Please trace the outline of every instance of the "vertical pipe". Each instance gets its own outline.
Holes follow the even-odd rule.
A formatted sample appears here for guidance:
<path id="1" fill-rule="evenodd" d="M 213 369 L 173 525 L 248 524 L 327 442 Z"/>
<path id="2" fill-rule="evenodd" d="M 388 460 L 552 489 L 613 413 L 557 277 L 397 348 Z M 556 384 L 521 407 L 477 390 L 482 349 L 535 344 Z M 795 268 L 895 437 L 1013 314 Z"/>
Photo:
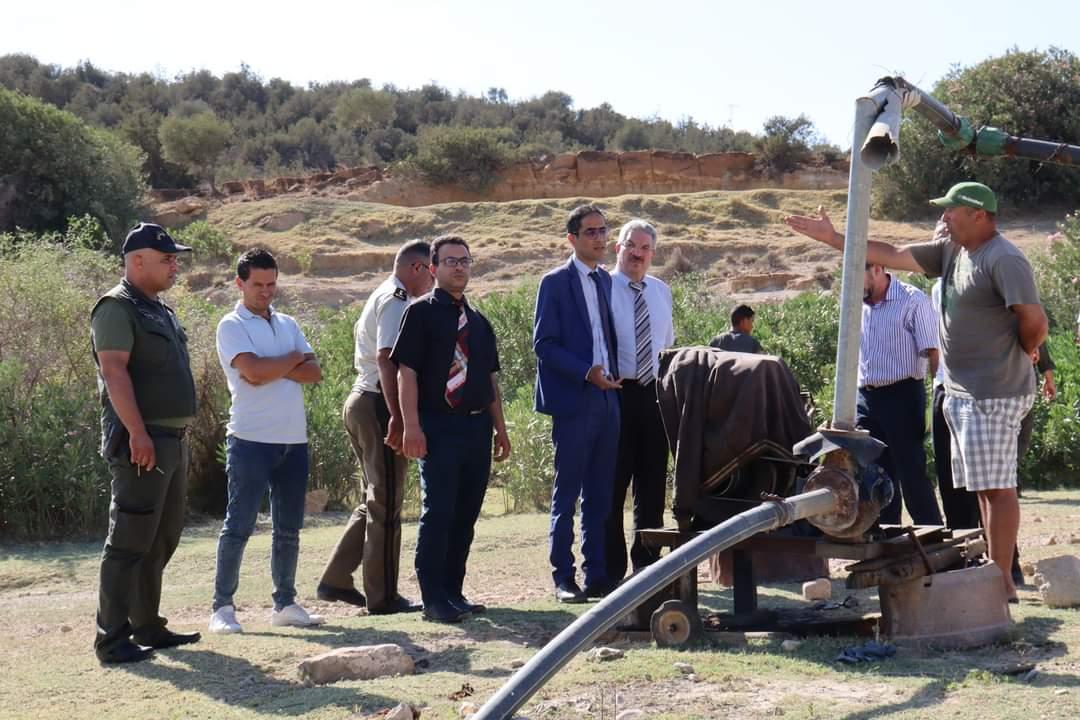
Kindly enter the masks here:
<path id="1" fill-rule="evenodd" d="M 831 427 L 844 430 L 855 430 L 858 363 L 867 239 L 872 171 L 860 158 L 860 151 L 879 112 L 878 104 L 869 96 L 857 99 L 850 165 L 847 213 L 840 304 L 839 330 L 834 387 L 833 413 Z"/>

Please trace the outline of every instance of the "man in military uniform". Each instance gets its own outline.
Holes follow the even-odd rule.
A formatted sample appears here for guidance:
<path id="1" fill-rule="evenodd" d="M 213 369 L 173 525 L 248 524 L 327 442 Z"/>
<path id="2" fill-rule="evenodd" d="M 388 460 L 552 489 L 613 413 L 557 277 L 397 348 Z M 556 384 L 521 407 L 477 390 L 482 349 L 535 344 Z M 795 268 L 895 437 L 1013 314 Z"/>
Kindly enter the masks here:
<path id="1" fill-rule="evenodd" d="M 397 591 L 401 536 L 401 512 L 408 459 L 400 455 L 403 429 L 395 367 L 390 358 L 409 299 L 421 296 L 431 290 L 433 277 L 429 270 L 430 244 L 421 240 L 412 240 L 397 251 L 394 272 L 370 296 L 354 328 L 355 347 L 354 366 L 358 375 L 343 408 L 343 421 L 364 476 L 363 500 L 353 513 L 324 570 L 317 588 L 317 598 L 326 601 L 339 601 L 368 608 L 370 614 L 386 614 L 419 610 L 420 606 L 400 596 Z M 355 589 L 352 573 L 362 564 L 364 594 Z"/>
<path id="2" fill-rule="evenodd" d="M 123 663 L 147 659 L 155 650 L 199 641 L 200 633 L 182 634 L 169 631 L 159 610 L 163 570 L 178 545 L 184 520 L 189 451 L 184 432 L 196 415 L 196 396 L 187 347 L 187 337 L 173 312 L 157 295 L 173 286 L 178 273 L 177 255 L 191 249 L 177 244 L 160 225 L 141 223 L 129 232 L 123 244 L 124 278 L 98 301 L 91 314 L 93 352 L 99 371 L 99 387 L 102 403 L 102 454 L 109 465 L 111 480 L 110 524 L 101 561 L 95 652 L 102 663 Z"/>

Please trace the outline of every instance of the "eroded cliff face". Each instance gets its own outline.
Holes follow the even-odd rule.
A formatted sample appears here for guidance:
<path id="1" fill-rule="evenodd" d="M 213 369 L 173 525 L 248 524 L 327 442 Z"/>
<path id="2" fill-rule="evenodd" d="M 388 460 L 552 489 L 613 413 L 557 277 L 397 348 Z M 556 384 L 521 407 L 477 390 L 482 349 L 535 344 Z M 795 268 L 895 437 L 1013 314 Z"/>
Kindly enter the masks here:
<path id="1" fill-rule="evenodd" d="M 766 187 L 788 189 L 843 189 L 847 183 L 847 161 L 826 165 L 807 165 L 777 177 L 768 176 L 753 154 L 738 152 L 699 155 L 667 151 L 585 152 L 558 155 L 545 162 L 519 162 L 504 169 L 493 184 L 483 192 L 474 192 L 457 185 L 429 185 L 407 175 L 393 173 L 377 167 L 357 167 L 299 177 L 282 177 L 271 180 L 230 181 L 221 184 L 221 192 L 229 199 L 255 199 L 290 193 L 342 196 L 361 201 L 413 207 L 450 202 L 506 201 L 527 199 L 581 197 L 609 197 L 627 194 L 659 194 L 719 190 L 742 190 Z M 160 191 L 159 199 L 169 199 L 166 191 Z"/>

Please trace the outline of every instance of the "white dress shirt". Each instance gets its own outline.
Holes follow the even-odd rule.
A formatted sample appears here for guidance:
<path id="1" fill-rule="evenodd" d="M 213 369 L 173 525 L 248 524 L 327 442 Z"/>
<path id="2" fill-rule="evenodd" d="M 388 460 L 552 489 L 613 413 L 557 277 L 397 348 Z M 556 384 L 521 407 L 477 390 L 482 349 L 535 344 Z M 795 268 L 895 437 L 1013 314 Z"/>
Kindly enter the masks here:
<path id="1" fill-rule="evenodd" d="M 578 273 L 586 303 L 591 329 L 593 341 L 593 355 L 592 366 L 602 365 L 604 373 L 610 375 L 610 366 L 606 344 L 603 332 L 598 294 L 599 286 L 588 275 L 593 271 L 574 255 L 572 261 Z"/>
<path id="2" fill-rule="evenodd" d="M 631 278 L 617 270 L 612 276 L 612 309 L 617 340 L 618 366 L 622 378 L 635 379 L 637 367 L 634 305 L 636 293 L 629 285 Z M 642 292 L 648 309 L 652 344 L 653 378 L 657 377 L 659 372 L 659 351 L 674 346 L 673 305 L 671 289 L 661 280 L 648 274 L 643 280 L 645 287 Z"/>

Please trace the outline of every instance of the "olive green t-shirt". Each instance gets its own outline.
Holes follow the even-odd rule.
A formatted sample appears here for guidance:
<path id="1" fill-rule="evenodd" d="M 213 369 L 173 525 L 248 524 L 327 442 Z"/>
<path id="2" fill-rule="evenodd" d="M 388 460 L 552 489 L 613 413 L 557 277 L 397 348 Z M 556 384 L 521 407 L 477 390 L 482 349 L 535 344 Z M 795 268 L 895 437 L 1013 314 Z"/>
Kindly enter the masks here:
<path id="1" fill-rule="evenodd" d="M 977 399 L 1015 397 L 1034 393 L 1035 386 L 1031 360 L 1019 343 L 1017 316 L 1009 309 L 1012 305 L 1040 303 L 1032 270 L 1023 253 L 999 233 L 970 253 L 946 236 L 932 241 L 908 246 L 914 258 L 930 277 L 942 277 L 941 305 L 938 309 L 941 346 L 945 371 L 945 388 L 950 394 Z"/>
<path id="2" fill-rule="evenodd" d="M 130 352 L 134 344 L 134 330 L 131 319 L 126 310 L 120 305 L 120 301 L 108 300 L 100 304 L 92 318 L 92 338 L 95 351 L 117 351 Z M 178 418 L 144 418 L 144 422 L 167 427 L 184 428 L 194 420 L 190 417 L 180 417 Z"/>

